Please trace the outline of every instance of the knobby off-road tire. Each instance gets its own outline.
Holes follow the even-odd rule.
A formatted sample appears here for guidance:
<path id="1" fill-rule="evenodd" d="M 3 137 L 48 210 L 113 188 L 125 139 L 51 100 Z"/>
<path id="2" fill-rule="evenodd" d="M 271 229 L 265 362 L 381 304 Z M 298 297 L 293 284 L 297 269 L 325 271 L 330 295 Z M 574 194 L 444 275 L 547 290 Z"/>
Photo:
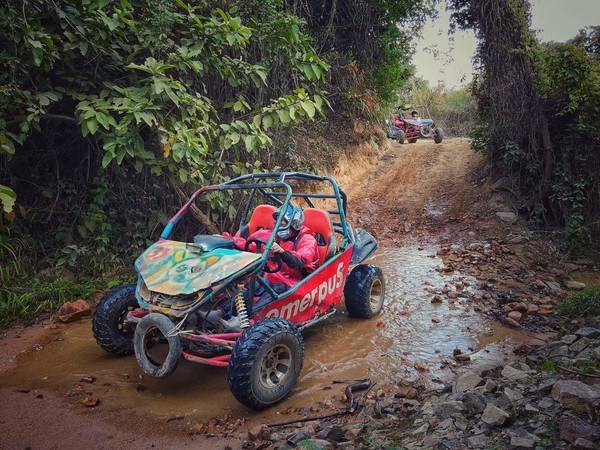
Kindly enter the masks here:
<path id="1" fill-rule="evenodd" d="M 403 144 L 405 144 L 404 143 L 406 139 L 406 133 L 402 130 L 401 129 L 398 133 L 397 138 L 396 138 L 398 143 Z"/>
<path id="2" fill-rule="evenodd" d="M 245 331 L 235 344 L 229 364 L 227 376 L 228 383 L 232 393 L 239 402 L 252 409 L 257 410 L 265 409 L 282 400 L 287 396 L 296 384 L 303 364 L 304 350 L 303 338 L 296 326 L 286 320 L 278 318 L 271 318 L 260 321 Z"/>
<path id="3" fill-rule="evenodd" d="M 345 303 L 348 312 L 351 317 L 364 318 L 371 318 L 380 313 L 384 303 L 385 297 L 385 282 L 382 271 L 379 267 L 372 265 L 361 265 L 355 267 L 350 274 L 348 278 L 344 289 Z"/>
<path id="4" fill-rule="evenodd" d="M 174 328 L 173 322 L 165 315 L 157 313 L 151 313 L 141 319 L 136 328 L 134 338 L 134 343 L 135 355 L 138 363 L 145 373 L 156 378 L 164 378 L 172 373 L 176 368 L 181 355 L 182 348 L 180 339 L 178 335 L 168 335 Z M 148 353 L 153 344 L 157 344 L 149 339 L 154 337 L 159 337 L 168 344 L 168 352 L 163 361 L 155 361 Z"/>
<path id="5" fill-rule="evenodd" d="M 129 355 L 134 352 L 133 339 L 134 331 L 133 326 L 127 327 L 123 327 L 123 322 L 129 310 L 134 309 L 138 307 L 138 303 L 135 297 L 135 285 L 125 285 L 111 290 L 103 297 L 98 305 L 93 318 L 92 327 L 93 334 L 100 347 L 106 351 L 114 355 L 121 356 Z"/>
<path id="6" fill-rule="evenodd" d="M 436 128 L 433 136 L 434 142 L 438 144 L 442 142 L 444 138 L 444 134 L 442 129 L 440 128 Z"/>

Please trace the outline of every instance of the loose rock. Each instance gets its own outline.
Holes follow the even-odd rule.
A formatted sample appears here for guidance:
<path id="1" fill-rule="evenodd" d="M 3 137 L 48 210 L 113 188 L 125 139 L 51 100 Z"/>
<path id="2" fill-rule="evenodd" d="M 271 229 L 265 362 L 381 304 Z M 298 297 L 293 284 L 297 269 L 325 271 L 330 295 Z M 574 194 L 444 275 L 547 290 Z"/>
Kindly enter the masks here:
<path id="1" fill-rule="evenodd" d="M 462 401 L 465 407 L 467 416 L 474 416 L 483 412 L 485 408 L 485 404 L 477 394 L 471 393 L 466 393 Z"/>
<path id="2" fill-rule="evenodd" d="M 577 290 L 581 290 L 585 289 L 586 285 L 585 283 L 580 282 L 572 280 L 569 280 L 565 282 L 565 286 L 570 289 Z"/>
<path id="3" fill-rule="evenodd" d="M 82 398 L 81 402 L 83 405 L 89 408 L 91 408 L 96 407 L 99 403 L 99 399 L 95 397 L 87 397 L 83 399 Z"/>
<path id="4" fill-rule="evenodd" d="M 511 366 L 507 366 L 502 370 L 501 374 L 503 377 L 511 381 L 517 381 L 526 379 L 528 377 L 527 373 L 526 373 Z"/>
<path id="5" fill-rule="evenodd" d="M 590 327 L 585 327 L 576 331 L 575 333 L 577 336 L 592 339 L 599 337 L 600 337 L 600 330 L 596 328 Z"/>
<path id="6" fill-rule="evenodd" d="M 472 372 L 468 372 L 458 377 L 456 381 L 454 388 L 454 392 L 464 392 L 476 387 L 480 385 L 484 380 L 477 374 Z"/>
<path id="7" fill-rule="evenodd" d="M 573 344 L 578 338 L 576 335 L 570 334 L 562 337 L 561 340 L 564 344 L 569 345 Z"/>
<path id="8" fill-rule="evenodd" d="M 522 317 L 522 313 L 518 311 L 514 310 L 508 314 L 508 316 L 509 318 L 517 322 L 519 322 L 520 321 Z"/>
<path id="9" fill-rule="evenodd" d="M 522 393 L 518 391 L 507 387 L 507 388 L 504 389 L 504 395 L 507 400 L 511 403 L 519 401 L 523 399 L 523 397 Z"/>
<path id="10" fill-rule="evenodd" d="M 481 420 L 485 423 L 491 426 L 500 426 L 506 423 L 510 418 L 510 414 L 494 405 L 488 402 L 482 416 Z"/>
<path id="11" fill-rule="evenodd" d="M 584 351 L 591 342 L 591 340 L 585 337 L 582 337 L 568 348 L 570 351 L 578 353 Z"/>
<path id="12" fill-rule="evenodd" d="M 513 448 L 517 449 L 521 449 L 534 448 L 535 446 L 535 441 L 532 437 L 528 437 L 512 436 L 511 439 L 510 444 Z"/>
<path id="13" fill-rule="evenodd" d="M 443 419 L 448 418 L 457 413 L 459 413 L 465 410 L 464 405 L 462 401 L 455 401 L 449 400 L 451 401 L 447 401 L 441 402 L 433 407 L 436 415 Z"/>
<path id="14" fill-rule="evenodd" d="M 574 443 L 575 450 L 594 450 L 598 449 L 598 446 L 597 446 L 592 442 L 586 439 L 582 438 L 578 438 Z"/>
<path id="15" fill-rule="evenodd" d="M 566 412 L 559 418 L 558 423 L 560 438 L 568 442 L 573 443 L 580 438 L 593 441 L 594 440 L 600 438 L 600 428 L 587 422 L 570 412 Z"/>
<path id="16" fill-rule="evenodd" d="M 515 223 L 517 219 L 517 215 L 515 213 L 509 212 L 496 212 L 496 216 L 502 220 L 504 222 L 511 224 Z"/>
<path id="17" fill-rule="evenodd" d="M 65 323 L 74 321 L 91 314 L 91 310 L 89 305 L 83 298 L 78 300 L 64 303 L 59 309 L 57 315 L 57 319 L 62 322 Z"/>
<path id="18" fill-rule="evenodd" d="M 479 449 L 487 448 L 489 443 L 489 438 L 487 435 L 483 434 L 478 434 L 467 439 L 467 442 L 470 448 Z"/>
<path id="19" fill-rule="evenodd" d="M 555 400 L 560 402 L 564 407 L 579 411 L 587 411 L 594 401 L 600 398 L 600 391 L 597 390 L 579 381 L 573 380 L 560 380 L 555 383 L 552 389 L 552 396 Z"/>

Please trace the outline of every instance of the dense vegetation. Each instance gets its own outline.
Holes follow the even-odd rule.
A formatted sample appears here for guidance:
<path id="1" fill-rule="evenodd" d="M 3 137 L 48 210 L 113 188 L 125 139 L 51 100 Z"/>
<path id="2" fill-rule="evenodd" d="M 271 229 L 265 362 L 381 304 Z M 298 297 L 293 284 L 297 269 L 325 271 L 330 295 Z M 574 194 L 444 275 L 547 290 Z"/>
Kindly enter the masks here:
<path id="1" fill-rule="evenodd" d="M 282 166 L 293 168 L 299 163 L 290 144 L 295 124 L 314 123 L 317 132 L 356 115 L 370 116 L 388 102 L 410 74 L 410 40 L 432 9 L 429 0 L 322 1 L 308 0 L 183 1 L 179 0 L 6 0 L 0 6 L 0 136 L 0 317 L 33 316 L 70 296 L 83 295 L 106 283 L 97 279 L 103 273 L 110 279 L 156 236 L 159 229 L 194 187 L 251 171 Z M 237 213 L 224 196 L 214 195 L 194 213 L 208 232 L 226 227 Z"/>
<path id="2" fill-rule="evenodd" d="M 591 243 L 600 247 L 600 84 L 600 27 L 584 30 L 568 43 L 540 43 L 531 31 L 529 2 L 525 0 L 449 0 L 455 26 L 475 30 L 479 40 L 474 91 L 478 103 L 479 123 L 473 133 L 475 148 L 488 153 L 495 171 L 511 180 L 513 191 L 520 194 L 520 208 L 535 224 L 565 227 L 572 248 L 581 248 Z"/>

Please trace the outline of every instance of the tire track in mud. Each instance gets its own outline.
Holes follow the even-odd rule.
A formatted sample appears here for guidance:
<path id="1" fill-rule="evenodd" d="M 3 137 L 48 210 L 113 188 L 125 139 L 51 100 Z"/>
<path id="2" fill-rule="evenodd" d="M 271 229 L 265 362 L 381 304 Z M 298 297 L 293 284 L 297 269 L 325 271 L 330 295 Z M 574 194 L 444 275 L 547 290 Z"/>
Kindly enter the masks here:
<path id="1" fill-rule="evenodd" d="M 412 241 L 425 238 L 430 239 L 444 233 L 440 227 L 472 218 L 473 212 L 472 205 L 479 200 L 480 194 L 473 182 L 474 177 L 483 164 L 483 157 L 474 153 L 470 148 L 469 140 L 461 138 L 453 138 L 436 145 L 431 141 L 420 141 L 414 144 L 393 144 L 391 151 L 382 157 L 378 165 L 370 174 L 359 189 L 355 189 L 356 194 L 350 201 L 350 216 L 353 223 L 370 230 L 386 245 L 399 245 L 403 241 Z"/>

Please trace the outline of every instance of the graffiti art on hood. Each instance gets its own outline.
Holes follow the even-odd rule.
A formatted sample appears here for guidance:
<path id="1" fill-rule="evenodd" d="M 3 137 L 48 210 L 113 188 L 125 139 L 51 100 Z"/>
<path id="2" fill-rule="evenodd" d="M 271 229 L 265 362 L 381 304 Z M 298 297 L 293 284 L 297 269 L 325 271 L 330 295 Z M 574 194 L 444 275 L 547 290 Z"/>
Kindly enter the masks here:
<path id="1" fill-rule="evenodd" d="M 135 265 L 137 271 L 143 279 L 149 290 L 169 295 L 188 294 L 209 288 L 213 284 L 218 282 L 242 270 L 259 259 L 262 255 L 231 249 L 218 249 L 208 252 L 201 252 L 196 248 L 183 242 L 163 240 L 152 245 L 136 260 Z"/>

